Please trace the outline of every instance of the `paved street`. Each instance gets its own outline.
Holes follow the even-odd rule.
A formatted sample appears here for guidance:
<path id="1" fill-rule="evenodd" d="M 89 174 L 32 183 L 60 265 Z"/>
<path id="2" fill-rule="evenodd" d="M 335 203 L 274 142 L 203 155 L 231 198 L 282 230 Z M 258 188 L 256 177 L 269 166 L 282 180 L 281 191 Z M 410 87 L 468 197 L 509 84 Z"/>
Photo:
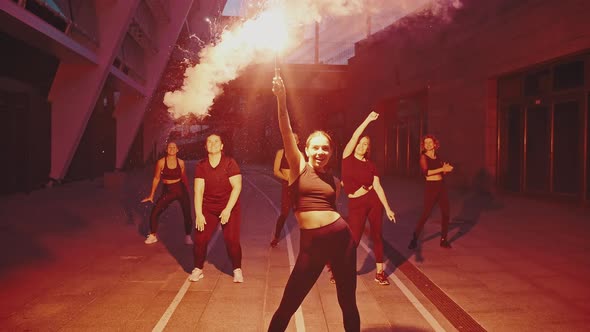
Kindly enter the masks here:
<path id="1" fill-rule="evenodd" d="M 151 180 L 152 167 L 123 174 L 119 177 L 71 183 L 30 193 L 0 197 L 0 330 L 8 331 L 265 331 L 281 296 L 299 247 L 299 230 L 292 215 L 287 222 L 288 231 L 275 250 L 269 247 L 280 198 L 280 185 L 272 176 L 270 166 L 243 165 L 244 184 L 242 194 L 242 236 L 244 284 L 233 284 L 231 268 L 220 233 L 213 238 L 204 270 L 205 279 L 191 284 L 186 280 L 193 267 L 192 249 L 183 244 L 181 209 L 176 202 L 161 216 L 160 242 L 148 246 L 143 243 L 151 204 L 138 203 L 147 194 Z M 391 286 L 381 286 L 374 282 L 374 263 L 367 235 L 358 250 L 358 284 L 357 297 L 363 331 L 586 331 L 590 325 L 590 258 L 590 212 L 574 205 L 510 196 L 491 197 L 481 193 L 453 191 L 451 195 L 451 250 L 438 247 L 440 225 L 437 209 L 426 225 L 421 244 L 414 252 L 406 248 L 422 205 L 422 184 L 412 180 L 384 177 L 382 182 L 398 220 L 396 225 L 385 220 L 384 234 Z M 343 331 L 341 314 L 337 303 L 335 289 L 324 272 L 289 325 L 289 331 Z M 346 216 L 346 199 L 340 200 L 342 214 Z M 189 178 L 195 164 L 189 162 Z"/>

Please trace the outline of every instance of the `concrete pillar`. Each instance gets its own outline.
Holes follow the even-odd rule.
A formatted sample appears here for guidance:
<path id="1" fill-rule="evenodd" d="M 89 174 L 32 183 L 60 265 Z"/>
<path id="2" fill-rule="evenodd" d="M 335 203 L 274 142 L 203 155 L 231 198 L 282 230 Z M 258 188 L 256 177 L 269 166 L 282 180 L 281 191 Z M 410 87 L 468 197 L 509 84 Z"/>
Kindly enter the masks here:
<path id="1" fill-rule="evenodd" d="M 162 98 L 155 96 L 151 99 L 158 84 L 177 39 L 192 5 L 193 0 L 176 0 L 169 3 L 170 21 L 159 23 L 157 36 L 152 36 L 158 53 L 145 58 L 145 67 L 149 69 L 146 75 L 145 91 L 146 95 L 142 96 L 130 91 L 121 91 L 121 97 L 115 109 L 115 116 L 117 120 L 117 139 L 116 168 L 123 168 L 127 155 L 150 103 L 158 107 L 164 107 Z M 151 125 L 147 123 L 144 127 L 144 152 L 150 151 L 154 141 L 161 143 L 162 129 L 157 123 Z M 152 122 L 148 117 L 145 122 Z M 166 127 L 171 124 L 161 124 Z M 145 158 L 148 155 L 144 153 Z"/>
<path id="2" fill-rule="evenodd" d="M 96 1 L 96 14 L 99 45 L 97 49 L 98 64 L 81 64 L 62 61 L 59 67 L 52 85 L 48 99 L 52 104 L 52 125 L 51 164 L 50 177 L 54 179 L 63 179 L 66 174 L 79 143 L 111 68 L 115 56 L 119 49 L 140 0 L 129 0 L 127 1 Z"/>

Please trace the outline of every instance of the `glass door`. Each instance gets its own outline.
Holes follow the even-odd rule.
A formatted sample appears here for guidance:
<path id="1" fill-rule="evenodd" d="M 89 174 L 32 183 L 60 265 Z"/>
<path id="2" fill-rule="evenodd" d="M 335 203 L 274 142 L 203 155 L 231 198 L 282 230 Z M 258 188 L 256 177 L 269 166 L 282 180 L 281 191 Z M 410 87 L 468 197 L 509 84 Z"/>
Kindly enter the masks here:
<path id="1" fill-rule="evenodd" d="M 523 115 L 522 106 L 518 104 L 512 104 L 502 108 L 500 115 L 500 151 L 499 178 L 502 189 L 511 192 L 520 192 L 522 189 L 522 170 L 523 160 L 522 156 L 524 135 L 523 137 Z"/>
<path id="2" fill-rule="evenodd" d="M 582 102 L 579 100 L 567 100 L 554 102 L 553 111 L 552 150 L 553 150 L 552 163 L 552 192 L 563 194 L 575 194 L 580 193 L 582 176 L 583 144 L 582 146 L 583 138 L 582 132 L 583 128 L 583 115 L 581 111 Z"/>
<path id="3" fill-rule="evenodd" d="M 525 150 L 524 164 L 525 174 L 525 191 L 530 192 L 549 192 L 550 160 L 550 114 L 548 106 L 535 105 L 527 108 L 525 112 L 525 140 L 524 144 Z"/>

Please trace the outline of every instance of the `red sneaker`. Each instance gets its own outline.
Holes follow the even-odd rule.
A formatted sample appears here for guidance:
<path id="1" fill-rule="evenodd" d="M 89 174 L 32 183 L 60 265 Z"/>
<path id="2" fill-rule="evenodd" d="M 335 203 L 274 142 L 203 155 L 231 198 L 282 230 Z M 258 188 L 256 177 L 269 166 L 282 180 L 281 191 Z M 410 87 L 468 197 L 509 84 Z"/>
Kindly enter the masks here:
<path id="1" fill-rule="evenodd" d="M 384 272 L 385 271 L 377 272 L 374 280 L 380 284 L 381 285 L 390 285 L 390 283 L 385 274 Z"/>
<path id="2" fill-rule="evenodd" d="M 279 243 L 279 239 L 275 238 L 271 241 L 270 246 L 273 248 L 277 247 L 278 243 Z"/>

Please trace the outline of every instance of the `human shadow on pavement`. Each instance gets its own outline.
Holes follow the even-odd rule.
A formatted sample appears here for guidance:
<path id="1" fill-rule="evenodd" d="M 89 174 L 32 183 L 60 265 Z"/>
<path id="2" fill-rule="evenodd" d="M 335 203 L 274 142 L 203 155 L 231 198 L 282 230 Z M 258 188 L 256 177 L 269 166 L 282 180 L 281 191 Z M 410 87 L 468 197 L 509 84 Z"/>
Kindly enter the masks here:
<path id="1" fill-rule="evenodd" d="M 183 241 L 185 240 L 184 225 L 182 219 L 182 213 L 179 205 L 174 212 L 165 217 L 163 213 L 160 219 L 160 223 L 158 233 L 158 239 L 166 248 L 171 255 L 175 259 L 185 272 L 189 273 L 194 269 L 193 250 L 193 245 L 188 245 Z M 169 209 L 173 208 L 172 205 Z"/>
<path id="2" fill-rule="evenodd" d="M 408 210 L 396 211 L 396 215 L 397 223 L 393 223 L 383 216 L 383 226 L 382 231 L 383 237 L 385 265 L 396 269 L 408 259 L 404 256 L 405 250 L 399 251 L 389 243 L 398 242 L 398 248 L 405 248 L 411 237 L 411 232 L 406 230 L 409 226 L 413 229 L 415 220 L 418 220 L 423 207 L 419 206 Z M 365 227 L 365 238 L 369 240 L 367 244 L 369 248 L 370 253 L 363 262 L 361 266 L 357 271 L 357 275 L 361 275 L 373 272 L 375 269 L 375 260 L 374 256 L 373 245 L 369 235 L 370 229 L 368 221 Z M 420 243 L 415 250 L 409 252 L 409 256 L 414 255 L 417 261 L 423 261 Z M 392 265 L 387 263 L 387 259 Z M 393 272 L 393 270 L 387 272 Z"/>
<path id="3" fill-rule="evenodd" d="M 145 238 L 149 232 L 149 216 L 153 207 L 153 203 L 149 202 L 142 203 L 141 200 L 146 197 L 151 189 L 153 164 L 143 169 L 123 173 L 124 178 L 122 181 L 123 184 L 119 190 L 120 200 L 125 218 L 125 224 L 131 226 L 136 226 L 138 234 Z M 155 200 L 161 193 L 161 184 L 155 194 Z"/>
<path id="4" fill-rule="evenodd" d="M 404 326 L 394 325 L 396 326 L 386 327 L 380 327 L 364 328 L 360 329 L 364 332 L 392 332 L 390 331 L 399 332 L 420 332 L 431 331 L 428 329 L 424 329 L 416 327 L 410 326 Z"/>
<path id="5" fill-rule="evenodd" d="M 29 264 L 45 260 L 49 261 L 54 259 L 52 252 L 55 248 L 53 242 L 47 243 L 48 239 L 59 237 L 67 238 L 85 230 L 90 226 L 87 219 L 82 216 L 59 205 L 49 202 L 45 205 L 39 205 L 32 201 L 36 208 L 19 209 L 10 215 L 6 215 L 0 225 L 0 275 L 16 266 Z"/>
<path id="6" fill-rule="evenodd" d="M 504 206 L 494 197 L 493 190 L 492 177 L 486 170 L 480 169 L 473 179 L 472 186 L 463 199 L 460 210 L 450 222 L 449 227 L 449 234 L 454 234 L 447 239 L 451 243 L 468 234 L 477 224 L 480 220 L 481 214 L 487 211 L 500 209 Z M 440 237 L 441 233 L 437 232 L 427 237 L 425 241 Z"/>

